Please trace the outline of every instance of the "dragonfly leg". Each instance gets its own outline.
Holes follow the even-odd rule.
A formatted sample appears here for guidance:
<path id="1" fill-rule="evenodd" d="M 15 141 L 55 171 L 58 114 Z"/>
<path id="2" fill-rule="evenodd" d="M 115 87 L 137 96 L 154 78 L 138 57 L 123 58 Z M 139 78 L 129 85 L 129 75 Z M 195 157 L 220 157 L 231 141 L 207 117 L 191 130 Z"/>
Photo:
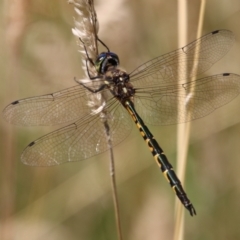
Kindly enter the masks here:
<path id="1" fill-rule="evenodd" d="M 97 37 L 97 40 L 106 48 L 109 53 L 110 51 L 106 44 Z"/>
<path id="2" fill-rule="evenodd" d="M 89 73 L 88 62 L 90 62 L 92 66 L 96 69 L 95 64 L 91 58 L 90 58 L 88 54 L 87 49 L 84 42 L 81 38 L 78 39 L 82 42 L 84 49 L 84 50 L 86 54 L 87 58 L 85 62 L 86 62 L 86 66 L 88 75 L 88 77 L 92 80 L 99 78 L 98 74 L 97 76 L 91 76 L 90 71 Z M 97 73 L 97 70 L 96 71 Z"/>
<path id="3" fill-rule="evenodd" d="M 74 80 L 88 90 L 93 93 L 96 93 L 102 90 L 106 87 L 106 84 L 101 84 L 99 88 L 95 89 L 93 89 L 85 85 L 83 85 L 85 84 L 81 82 L 76 80 L 78 79 L 74 78 Z"/>
<path id="4" fill-rule="evenodd" d="M 85 53 L 86 53 L 87 59 L 94 67 L 95 65 L 93 61 L 89 56 L 87 50 L 87 49 L 84 42 L 80 37 L 79 39 L 83 45 Z"/>

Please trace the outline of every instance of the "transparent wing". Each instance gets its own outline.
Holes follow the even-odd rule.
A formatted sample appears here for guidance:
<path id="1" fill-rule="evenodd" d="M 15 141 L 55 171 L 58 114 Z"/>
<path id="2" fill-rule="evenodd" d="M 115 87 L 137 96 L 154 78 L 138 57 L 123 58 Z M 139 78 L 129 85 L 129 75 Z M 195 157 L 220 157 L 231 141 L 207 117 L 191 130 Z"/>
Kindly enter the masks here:
<path id="1" fill-rule="evenodd" d="M 76 161 L 85 159 L 101 153 L 109 149 L 109 146 L 107 140 L 106 131 L 104 125 L 104 121 L 107 120 L 109 127 L 109 132 L 112 142 L 112 146 L 116 145 L 126 138 L 130 132 L 131 128 L 131 121 L 126 110 L 122 107 L 116 99 L 111 99 L 101 113 L 94 115 L 89 114 L 81 118 L 77 122 L 48 134 L 29 144 L 22 154 L 21 159 L 24 164 L 35 166 L 49 166 L 59 164 L 66 162 Z M 108 112 L 107 117 L 104 117 L 104 112 Z"/>
<path id="2" fill-rule="evenodd" d="M 166 125 L 180 123 L 189 121 L 203 117 L 229 102 L 237 96 L 240 92 L 240 75 L 224 73 L 226 74 L 221 74 L 207 77 L 193 81 L 187 82 L 183 84 L 174 85 L 170 85 L 166 87 L 155 87 L 140 89 L 142 88 L 137 89 L 134 101 L 136 109 L 145 122 L 155 125 Z"/>
<path id="3" fill-rule="evenodd" d="M 19 100 L 12 103 L 5 108 L 3 112 L 3 117 L 9 122 L 18 125 L 28 126 L 35 125 L 52 125 L 64 123 L 71 122 L 75 121 L 85 115 L 90 113 L 91 110 L 87 104 L 89 100 L 88 95 L 92 94 L 90 92 L 80 85 L 76 85 L 78 86 L 71 87 L 55 93 Z M 93 96 L 98 96 L 98 93 Z"/>
<path id="4" fill-rule="evenodd" d="M 219 30 L 208 34 L 196 40 L 182 48 L 153 59 L 143 64 L 133 71 L 130 75 L 131 82 L 134 82 L 134 87 L 143 87 L 147 86 L 154 87 L 155 85 L 160 86 L 166 86 L 170 84 L 178 83 L 178 81 L 186 81 L 186 75 L 189 79 L 205 71 L 210 68 L 210 67 L 227 53 L 234 42 L 234 36 L 232 32 L 227 30 Z"/>

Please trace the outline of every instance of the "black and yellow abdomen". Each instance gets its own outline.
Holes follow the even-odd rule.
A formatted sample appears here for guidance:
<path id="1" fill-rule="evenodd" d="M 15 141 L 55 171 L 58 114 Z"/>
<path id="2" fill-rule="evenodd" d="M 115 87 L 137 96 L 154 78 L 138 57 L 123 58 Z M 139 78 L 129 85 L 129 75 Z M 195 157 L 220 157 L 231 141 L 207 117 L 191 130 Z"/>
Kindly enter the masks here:
<path id="1" fill-rule="evenodd" d="M 124 105 L 125 107 L 128 111 L 134 121 L 140 132 L 140 133 L 148 146 L 156 162 L 167 180 L 179 199 L 192 216 L 197 214 L 192 204 L 188 198 L 183 188 L 181 183 L 173 169 L 172 165 L 169 162 L 163 151 L 154 137 L 147 127 L 144 123 L 140 116 L 137 113 L 132 102 L 129 100 L 125 100 Z"/>

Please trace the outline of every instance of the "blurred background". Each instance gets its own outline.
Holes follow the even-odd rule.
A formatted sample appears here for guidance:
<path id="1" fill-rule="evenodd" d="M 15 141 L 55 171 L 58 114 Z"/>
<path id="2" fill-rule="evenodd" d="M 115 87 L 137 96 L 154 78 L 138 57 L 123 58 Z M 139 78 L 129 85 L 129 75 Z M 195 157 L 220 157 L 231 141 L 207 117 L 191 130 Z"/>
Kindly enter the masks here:
<path id="1" fill-rule="evenodd" d="M 20 161 L 21 152 L 30 142 L 47 133 L 60 127 L 16 127 L 6 122 L 1 117 L 0 138 L 0 238 L 4 240 L 67 239 L 116 239 L 115 223 L 111 193 L 108 160 L 108 153 L 87 160 L 53 167 L 40 168 L 25 166 Z M 74 77 L 83 77 L 81 56 L 78 52 L 77 42 L 71 31 L 75 14 L 72 6 L 64 0 L 53 1 L 41 0 L 21 0 L 17 1 L 0 1 L 0 101 L 0 109 L 3 110 L 6 105 L 18 99 L 50 93 L 75 85 Z M 240 96 L 205 118 L 197 120 L 192 123 L 187 166 L 186 185 L 187 192 L 197 211 L 198 216 L 191 218 L 186 211 L 186 228 L 185 239 L 198 240 L 213 240 L 240 239 L 239 217 L 240 207 L 240 178 L 239 174 L 240 162 Z M 137 130 L 134 126 L 130 136 L 122 143 L 114 148 L 117 180 L 123 235 L 125 239 L 172 239 L 173 232 L 175 196 L 160 172 Z M 111 50 L 119 55 L 122 66 L 129 72 L 145 61 L 178 48 L 178 31 L 177 14 L 178 8 L 177 1 L 155 0 L 144 1 L 108 0 L 102 1 L 96 0 L 96 9 L 100 26 L 99 36 Z M 237 41 L 227 55 L 213 66 L 205 75 L 227 72 L 240 73 L 240 0 L 207 0 L 202 35 L 217 29 L 228 29 L 234 32 Z M 171 162 L 176 167 L 176 126 L 153 127 L 149 126 Z M 196 38 L 200 1 L 192 0 L 188 2 L 188 43 Z"/>

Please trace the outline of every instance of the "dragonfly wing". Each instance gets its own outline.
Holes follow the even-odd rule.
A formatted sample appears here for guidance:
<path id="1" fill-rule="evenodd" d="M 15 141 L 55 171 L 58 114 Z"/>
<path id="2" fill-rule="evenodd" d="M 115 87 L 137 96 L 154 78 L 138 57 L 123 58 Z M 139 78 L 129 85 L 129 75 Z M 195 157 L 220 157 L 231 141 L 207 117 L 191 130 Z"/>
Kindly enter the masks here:
<path id="1" fill-rule="evenodd" d="M 52 125 L 64 123 L 71 122 L 75 121 L 85 115 L 90 113 L 90 109 L 88 105 L 89 98 L 88 98 L 87 94 L 92 94 L 80 85 L 68 88 L 61 91 L 50 94 L 34 97 L 24 99 L 13 102 L 4 109 L 3 114 L 4 117 L 7 121 L 17 125 L 29 126 L 36 125 Z"/>
<path id="2" fill-rule="evenodd" d="M 209 114 L 218 108 L 226 104 L 236 97 L 240 92 L 240 75 L 232 74 L 220 74 L 218 75 L 211 76 L 177 85 L 173 85 L 166 87 L 146 89 L 138 89 L 134 101 L 136 109 L 145 122 L 155 125 L 167 125 L 185 122 L 203 117 Z"/>
<path id="3" fill-rule="evenodd" d="M 208 34 L 196 40 L 182 48 L 163 55 L 145 63 L 133 71 L 130 75 L 131 82 L 134 82 L 134 87 L 143 87 L 148 86 L 152 87 L 157 86 L 165 86 L 176 83 L 186 81 L 186 77 L 191 78 L 207 70 L 216 62 L 220 59 L 227 53 L 234 42 L 234 36 L 232 32 L 227 30 L 219 30 Z"/>
<path id="4" fill-rule="evenodd" d="M 92 157 L 105 151 L 110 148 L 109 144 L 107 140 L 106 129 L 103 122 L 107 121 L 109 128 L 109 134 L 112 142 L 112 146 L 115 146 L 126 138 L 130 132 L 131 128 L 131 122 L 127 112 L 115 99 L 111 100 L 103 111 L 95 115 L 88 114 L 77 121 L 77 122 L 48 134 L 29 144 L 22 154 L 21 159 L 24 164 L 35 166 L 48 166 L 55 165 L 67 162 L 82 160 Z"/>

